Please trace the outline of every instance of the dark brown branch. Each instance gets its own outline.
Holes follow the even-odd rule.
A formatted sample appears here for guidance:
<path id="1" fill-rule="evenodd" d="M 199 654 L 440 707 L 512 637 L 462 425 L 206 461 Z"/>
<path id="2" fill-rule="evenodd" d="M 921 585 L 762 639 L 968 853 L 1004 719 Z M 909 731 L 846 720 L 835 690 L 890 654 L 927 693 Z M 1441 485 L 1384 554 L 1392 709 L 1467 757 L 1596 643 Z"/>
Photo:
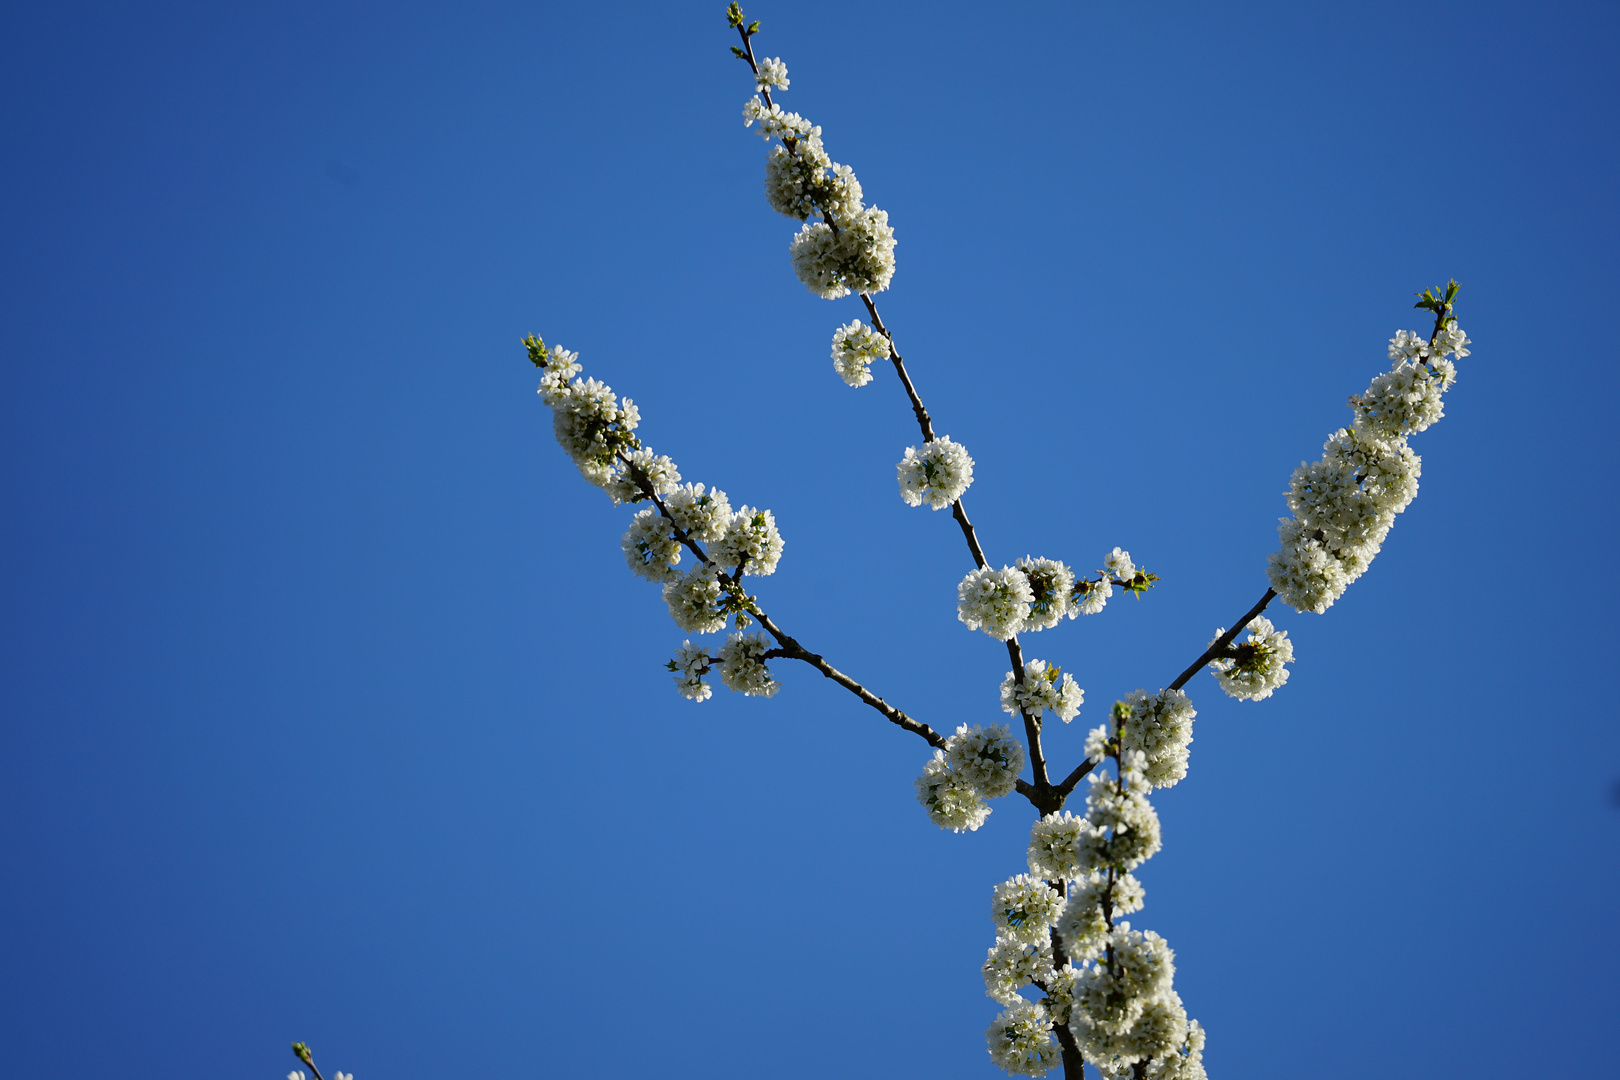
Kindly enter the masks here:
<path id="1" fill-rule="evenodd" d="M 1251 621 L 1262 613 L 1269 603 L 1277 594 L 1274 589 L 1268 588 L 1260 601 L 1229 630 L 1216 639 L 1203 654 L 1171 683 L 1168 689 L 1177 690 L 1183 686 L 1212 660 L 1221 657 L 1231 645 L 1236 636 L 1244 630 Z"/>
<path id="2" fill-rule="evenodd" d="M 859 683 L 835 668 L 822 657 L 804 648 L 794 639 L 780 630 L 768 616 L 756 610 L 755 614 L 761 624 L 779 643 L 780 649 L 771 651 L 783 657 L 800 660 L 813 666 L 825 676 L 847 689 L 866 704 L 875 709 L 896 725 L 920 736 L 937 748 L 944 749 L 947 740 L 928 725 L 916 720 L 872 693 Z"/>

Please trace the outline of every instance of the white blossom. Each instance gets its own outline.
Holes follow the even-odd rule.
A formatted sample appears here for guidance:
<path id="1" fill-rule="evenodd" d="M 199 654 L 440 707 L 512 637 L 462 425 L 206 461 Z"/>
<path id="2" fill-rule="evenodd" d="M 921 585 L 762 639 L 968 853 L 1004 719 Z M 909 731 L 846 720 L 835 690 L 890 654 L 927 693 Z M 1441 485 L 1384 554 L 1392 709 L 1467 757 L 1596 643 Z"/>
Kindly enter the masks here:
<path id="1" fill-rule="evenodd" d="M 1124 699 L 1130 710 L 1121 725 L 1121 746 L 1125 751 L 1140 751 L 1145 757 L 1145 778 L 1156 787 L 1172 787 L 1187 774 L 1188 746 L 1192 740 L 1192 722 L 1196 714 L 1187 695 L 1178 688 L 1149 695 L 1143 690 L 1133 691 Z"/>
<path id="2" fill-rule="evenodd" d="M 944 753 L 954 772 L 962 777 L 986 798 L 999 798 L 1013 791 L 1025 761 L 1024 749 L 1020 741 L 1014 738 L 1006 725 L 993 725 L 987 728 L 962 725 L 946 741 Z"/>
<path id="3" fill-rule="evenodd" d="M 742 108 L 746 127 L 750 127 L 757 121 L 760 125 L 759 133 L 764 140 L 773 137 L 797 139 L 812 134 L 819 136 L 820 129 L 798 114 L 784 111 L 775 102 L 767 107 L 760 97 L 755 96 Z"/>
<path id="4" fill-rule="evenodd" d="M 824 222 L 809 222 L 796 235 L 790 247 L 790 254 L 796 274 L 811 292 L 826 299 L 837 299 L 854 292 L 869 294 L 882 291 L 888 287 L 895 268 L 893 249 L 896 243 L 886 212 L 869 206 L 843 220 L 836 232 Z"/>
<path id="5" fill-rule="evenodd" d="M 1024 1000 L 1018 992 L 1035 981 L 1046 982 L 1054 975 L 1053 956 L 1049 940 L 1030 942 L 999 938 L 989 951 L 982 969 L 987 995 L 1003 1005 L 1012 1005 Z"/>
<path id="6" fill-rule="evenodd" d="M 897 464 L 897 476 L 901 497 L 908 505 L 918 506 L 927 501 L 934 511 L 952 505 L 972 483 L 973 462 L 964 447 L 945 436 L 924 444 L 920 451 L 914 447 L 908 447 L 902 460 Z"/>
<path id="7" fill-rule="evenodd" d="M 1053 881 L 1075 879 L 1088 871 L 1078 862 L 1076 844 L 1081 834 L 1089 829 L 1090 824 L 1066 811 L 1045 815 L 1033 824 L 1027 853 L 1028 863 L 1032 874 Z"/>
<path id="8" fill-rule="evenodd" d="M 1080 580 L 1076 582 L 1073 588 L 1074 609 L 1080 614 L 1090 615 L 1099 613 L 1113 594 L 1112 580 L 1105 576 L 1095 581 Z"/>
<path id="9" fill-rule="evenodd" d="M 1020 632 L 1029 613 L 1033 594 L 1026 576 L 1016 568 L 1004 567 L 998 570 L 985 567 L 969 572 L 958 586 L 958 618 L 971 630 L 980 629 L 998 640 L 1007 640 Z"/>
<path id="10" fill-rule="evenodd" d="M 990 1056 L 996 1065 L 1011 1075 L 1043 1076 L 1050 1070 L 1059 1066 L 1061 1059 L 1060 1048 L 1052 1036 L 1052 1022 L 1042 1005 L 1025 1002 L 1011 1006 L 1001 1013 L 985 1032 Z"/>
<path id="11" fill-rule="evenodd" d="M 620 402 L 609 386 L 593 378 L 583 380 L 575 378 L 567 386 L 548 393 L 543 382 L 542 391 L 553 410 L 553 428 L 556 439 L 587 480 L 597 486 L 604 486 L 614 478 L 617 451 L 635 444 L 631 433 L 639 423 L 639 412 L 629 399 Z"/>
<path id="12" fill-rule="evenodd" d="M 1004 712 L 1016 717 L 1026 712 L 1038 719 L 1044 711 L 1054 714 L 1067 723 L 1077 715 L 1083 702 L 1084 693 L 1071 675 L 1041 660 L 1033 659 L 1026 662 L 1024 682 L 1016 683 L 1013 672 L 1008 672 L 1001 687 L 1001 705 Z"/>
<path id="13" fill-rule="evenodd" d="M 1065 616 L 1073 620 L 1080 612 L 1073 596 L 1076 575 L 1061 561 L 1027 556 L 1016 561 L 1015 566 L 1024 573 L 1030 584 L 1032 595 L 1031 608 L 1024 625 L 1024 631 L 1041 630 L 1053 627 Z"/>
<path id="14" fill-rule="evenodd" d="M 1172 995 L 1173 954 L 1163 939 L 1152 931 L 1140 932 L 1130 929 L 1129 923 L 1120 923 L 1108 935 L 1107 945 L 1112 949 L 1112 964 L 1094 964 L 1082 970 L 1074 988 L 1075 1009 L 1071 1017 L 1071 1027 L 1088 1059 L 1116 1056 L 1128 1063 L 1153 1055 L 1141 1053 L 1139 1042 L 1128 1037 L 1150 1001 Z"/>
<path id="15" fill-rule="evenodd" d="M 629 567 L 636 575 L 658 583 L 670 581 L 678 577 L 680 573 L 675 568 L 682 558 L 681 544 L 673 538 L 669 521 L 656 508 L 646 508 L 637 513 L 620 542 Z"/>
<path id="16" fill-rule="evenodd" d="M 1207 1075 L 1202 1063 L 1202 1056 L 1205 1043 L 1205 1032 L 1195 1019 L 1187 1023 L 1187 1032 L 1184 1041 L 1170 1051 L 1149 1061 L 1145 1071 L 1145 1080 L 1207 1080 Z"/>
<path id="17" fill-rule="evenodd" d="M 727 616 L 722 609 L 723 589 L 718 579 L 718 570 L 714 565 L 700 563 L 682 576 L 664 584 L 663 596 L 672 618 L 681 629 L 694 633 L 709 633 L 723 629 Z"/>
<path id="18" fill-rule="evenodd" d="M 548 407 L 553 407 L 568 395 L 572 378 L 583 370 L 577 361 L 578 354 L 564 349 L 559 345 L 553 345 L 547 353 L 538 392 Z"/>
<path id="19" fill-rule="evenodd" d="M 1249 700 L 1263 700 L 1288 681 L 1289 674 L 1286 665 L 1294 660 L 1293 647 L 1285 631 L 1276 630 L 1271 622 L 1261 615 L 1247 623 L 1248 640 L 1240 644 L 1234 643 L 1237 657 L 1216 659 L 1209 664 L 1223 690 L 1232 697 Z M 1218 640 L 1226 631 L 1220 627 L 1213 640 Z"/>
<path id="20" fill-rule="evenodd" d="M 772 88 L 782 91 L 789 89 L 789 80 L 786 64 L 778 58 L 767 58 L 759 61 L 757 65 L 758 70 L 756 76 L 757 88 L 761 93 Z"/>
<path id="21" fill-rule="evenodd" d="M 712 687 L 702 678 L 711 668 L 711 659 L 704 645 L 694 645 L 687 639 L 677 651 L 675 657 L 667 663 L 668 669 L 675 673 L 674 678 L 678 691 L 682 696 L 697 702 L 705 701 L 712 695 Z"/>
<path id="22" fill-rule="evenodd" d="M 1136 569 L 1128 553 L 1116 546 L 1105 558 L 1104 563 L 1105 570 L 1117 581 L 1130 581 L 1134 576 Z"/>
<path id="23" fill-rule="evenodd" d="M 1127 769 L 1123 784 L 1118 786 L 1112 778 L 1095 772 L 1091 774 L 1086 817 L 1089 828 L 1083 831 L 1076 843 L 1077 859 L 1082 865 L 1097 868 L 1113 867 L 1119 870 L 1132 870 L 1161 849 L 1160 824 L 1156 812 L 1145 796 L 1146 783 L 1135 770 Z"/>
<path id="24" fill-rule="evenodd" d="M 835 330 L 832 342 L 832 357 L 835 369 L 843 380 L 852 387 L 864 386 L 871 381 L 870 363 L 888 358 L 890 354 L 888 339 L 858 319 Z"/>
<path id="25" fill-rule="evenodd" d="M 1087 759 L 1098 764 L 1109 754 L 1112 746 L 1112 734 L 1108 726 L 1102 725 L 1090 730 L 1084 745 L 1084 752 Z"/>
<path id="26" fill-rule="evenodd" d="M 724 535 L 711 546 L 709 553 L 711 558 L 723 567 L 735 567 L 741 563 L 744 575 L 766 576 L 775 572 L 783 549 L 783 540 L 778 531 L 771 511 L 744 505 L 732 515 Z"/>
<path id="27" fill-rule="evenodd" d="M 1069 959 L 1077 964 L 1083 964 L 1103 954 L 1110 926 L 1095 896 L 1077 896 L 1071 893 L 1053 926 Z"/>
<path id="28" fill-rule="evenodd" d="M 914 781 L 917 800 L 927 810 L 930 820 L 940 827 L 959 832 L 977 830 L 992 812 L 976 786 L 951 769 L 942 750 L 936 750 L 933 757 L 926 765 L 924 773 Z"/>
<path id="29" fill-rule="evenodd" d="M 731 521 L 733 512 L 725 492 L 717 488 L 706 491 L 703 483 L 681 485 L 664 498 L 664 504 L 677 525 L 697 542 L 710 543 L 723 537 Z"/>
<path id="30" fill-rule="evenodd" d="M 642 502 L 649 497 L 642 486 L 644 481 L 660 497 L 674 491 L 680 480 L 679 472 L 670 457 L 655 454 L 649 449 L 641 448 L 624 453 L 624 459 L 614 462 L 612 478 L 602 486 L 615 504 Z"/>
<path id="31" fill-rule="evenodd" d="M 762 635 L 733 632 L 720 650 L 720 677 L 723 684 L 732 690 L 751 696 L 771 697 L 780 689 L 780 685 L 768 672 L 762 655 L 771 648 L 771 643 Z"/>
<path id="32" fill-rule="evenodd" d="M 992 916 L 1000 939 L 1029 943 L 1045 941 L 1052 925 L 1062 911 L 1064 900 L 1055 889 L 1044 881 L 1026 874 L 1020 874 L 994 887 L 993 891 Z"/>

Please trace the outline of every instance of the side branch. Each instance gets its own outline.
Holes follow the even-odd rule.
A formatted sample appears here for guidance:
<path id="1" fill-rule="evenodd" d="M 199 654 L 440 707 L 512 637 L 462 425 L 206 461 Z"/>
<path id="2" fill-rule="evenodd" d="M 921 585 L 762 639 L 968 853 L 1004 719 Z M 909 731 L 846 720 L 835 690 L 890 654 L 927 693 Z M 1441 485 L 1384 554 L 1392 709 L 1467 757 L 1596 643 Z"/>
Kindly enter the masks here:
<path id="1" fill-rule="evenodd" d="M 872 693 L 857 681 L 835 668 L 821 656 L 803 648 L 797 641 L 780 630 L 769 617 L 755 610 L 755 614 L 761 626 L 775 638 L 781 647 L 771 651 L 777 655 L 806 662 L 830 679 L 847 689 L 864 703 L 878 711 L 887 719 L 898 726 L 922 737 L 931 745 L 941 749 L 945 749 L 946 739 L 928 725 L 912 718 L 903 711 L 891 706 L 883 699 Z"/>
<path id="2" fill-rule="evenodd" d="M 1230 629 L 1209 646 L 1201 656 L 1172 682 L 1168 689 L 1179 690 L 1194 676 L 1212 660 L 1224 655 L 1238 634 L 1242 632 L 1253 619 L 1258 616 L 1277 595 L 1274 589 L 1268 588 L 1259 602 Z"/>

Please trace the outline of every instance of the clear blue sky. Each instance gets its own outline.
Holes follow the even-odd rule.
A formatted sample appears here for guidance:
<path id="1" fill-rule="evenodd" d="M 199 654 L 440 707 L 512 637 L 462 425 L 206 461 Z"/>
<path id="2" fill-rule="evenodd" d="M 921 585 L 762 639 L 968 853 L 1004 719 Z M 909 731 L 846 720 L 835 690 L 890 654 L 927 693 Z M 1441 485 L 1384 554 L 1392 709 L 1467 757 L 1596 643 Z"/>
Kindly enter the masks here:
<path id="1" fill-rule="evenodd" d="M 967 553 L 947 517 L 900 503 L 892 466 L 917 436 L 892 375 L 852 392 L 830 370 L 828 338 L 859 306 L 810 297 L 786 263 L 792 226 L 763 203 L 761 144 L 739 120 L 750 87 L 716 1 L 632 4 L 10 4 L 0 16 L 3 625 L 0 746 L 0 1038 L 18 1075 L 282 1077 L 295 1037 L 361 1080 L 458 1077 L 993 1077 L 981 1033 L 996 1011 L 980 985 L 991 885 L 1021 869 L 1029 809 L 1007 799 L 978 834 L 939 833 L 912 799 L 927 748 L 806 669 L 783 668 L 777 699 L 680 700 L 661 665 L 684 637 L 617 549 L 628 515 L 583 484 L 555 445 L 518 339 L 539 331 L 641 405 L 646 439 L 694 478 L 775 511 L 788 547 L 760 598 L 790 632 L 936 728 L 995 721 L 1005 653 L 953 620 Z M 1613 1075 L 1620 981 L 1620 745 L 1615 710 L 1616 10 L 1611 4 L 1097 5 L 752 2 L 761 51 L 790 65 L 789 107 L 809 115 L 897 228 L 899 274 L 881 306 L 938 421 L 978 462 L 969 504 L 993 562 L 1035 553 L 1090 568 L 1116 543 L 1165 578 L 1152 595 L 1033 638 L 1028 651 L 1077 674 L 1090 704 L 1049 749 L 1066 766 L 1114 697 L 1163 685 L 1260 594 L 1289 470 L 1347 418 L 1419 289 L 1455 275 L 1472 348 L 1441 424 L 1416 438 L 1423 488 L 1369 573 L 1325 616 L 1277 614 L 1297 645 L 1295 676 L 1270 702 L 1234 703 L 1200 675 L 1191 777 L 1158 799 L 1167 846 L 1144 870 L 1146 925 L 1166 934 L 1216 1078 Z"/>

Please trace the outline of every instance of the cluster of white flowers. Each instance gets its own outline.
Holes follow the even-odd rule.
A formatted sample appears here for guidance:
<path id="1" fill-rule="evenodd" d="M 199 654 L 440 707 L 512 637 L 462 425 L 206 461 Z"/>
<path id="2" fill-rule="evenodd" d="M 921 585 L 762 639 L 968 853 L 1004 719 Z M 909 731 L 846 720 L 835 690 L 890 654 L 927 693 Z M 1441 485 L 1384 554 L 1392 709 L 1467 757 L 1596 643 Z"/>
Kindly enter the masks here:
<path id="1" fill-rule="evenodd" d="M 902 499 L 910 506 L 919 506 L 926 501 L 934 511 L 950 506 L 958 500 L 973 481 L 973 460 L 962 445 L 943 436 L 923 444 L 922 448 L 908 447 L 903 458 L 897 465 L 898 483 Z"/>
<path id="2" fill-rule="evenodd" d="M 1135 576 L 1136 569 L 1128 553 L 1116 546 L 1105 558 L 1104 563 L 1105 570 L 1116 580 L 1123 582 L 1128 582 Z"/>
<path id="3" fill-rule="evenodd" d="M 636 449 L 625 453 L 617 465 L 615 475 L 602 486 L 616 505 L 643 501 L 649 498 L 648 489 L 654 494 L 665 495 L 675 490 L 680 481 L 680 475 L 673 461 L 668 456 L 658 455 L 647 449 Z"/>
<path id="4" fill-rule="evenodd" d="M 992 901 L 992 917 L 1001 940 L 1029 943 L 1048 941 L 1048 933 L 1064 907 L 1064 897 L 1047 882 L 1027 874 L 1020 874 L 994 887 Z"/>
<path id="5" fill-rule="evenodd" d="M 843 380 L 851 387 L 864 386 L 872 380 L 870 363 L 890 357 L 890 346 L 887 338 L 857 319 L 835 330 L 832 341 L 832 357 L 835 369 Z"/>
<path id="6" fill-rule="evenodd" d="M 1024 747 L 1005 724 L 986 727 L 961 725 L 947 741 L 945 756 L 953 770 L 968 781 L 987 798 L 999 798 L 1013 791 L 1025 761 Z"/>
<path id="7" fill-rule="evenodd" d="M 1066 616 L 1072 620 L 1080 613 L 1075 598 L 1075 576 L 1072 570 L 1060 561 L 1027 556 L 1016 561 L 1015 565 L 1028 579 L 1032 595 L 1030 610 L 1023 627 L 1024 631 L 1044 630 L 1055 626 Z"/>
<path id="8" fill-rule="evenodd" d="M 1145 780 L 1159 788 L 1173 786 L 1186 776 L 1193 721 L 1196 713 L 1187 695 L 1179 689 L 1169 689 L 1151 695 L 1142 690 L 1133 691 L 1124 700 L 1130 711 L 1121 721 L 1120 737 L 1122 749 L 1127 752 L 1138 752 L 1143 756 Z"/>
<path id="9" fill-rule="evenodd" d="M 1077 580 L 1072 591 L 1075 607 L 1079 614 L 1090 615 L 1100 613 L 1113 594 L 1113 587 L 1110 579 L 1105 576 L 1093 581 Z"/>
<path id="10" fill-rule="evenodd" d="M 682 560 L 681 545 L 672 534 L 669 520 L 655 509 L 649 508 L 638 512 L 620 542 L 629 567 L 636 575 L 657 583 L 669 582 L 680 575 L 675 568 Z"/>
<path id="11" fill-rule="evenodd" d="M 706 490 L 703 483 L 681 485 L 664 498 L 664 504 L 677 526 L 697 542 L 710 543 L 721 538 L 730 524 L 733 512 L 725 492 L 718 489 Z"/>
<path id="12" fill-rule="evenodd" d="M 758 90 L 763 93 L 770 89 L 781 91 L 787 90 L 790 84 L 786 64 L 778 58 L 767 58 L 759 61 L 757 65 L 756 81 Z"/>
<path id="13" fill-rule="evenodd" d="M 785 543 L 778 531 L 771 511 L 744 506 L 731 516 L 724 534 L 711 546 L 710 555 L 719 565 L 734 568 L 740 565 L 744 575 L 767 576 L 775 572 Z"/>
<path id="14" fill-rule="evenodd" d="M 931 821 L 940 827 L 957 832 L 976 830 L 992 812 L 978 789 L 965 778 L 951 769 L 943 750 L 936 750 L 923 772 L 914 782 L 917 800 L 926 810 Z"/>
<path id="15" fill-rule="evenodd" d="M 918 799 L 936 825 L 958 831 L 975 831 L 990 814 L 986 799 L 1003 797 L 1014 789 L 1025 762 L 1023 746 L 1004 724 L 987 727 L 961 725 L 948 740 L 944 749 L 936 751 L 914 784 Z"/>
<path id="16" fill-rule="evenodd" d="M 1071 675 L 1037 658 L 1025 663 L 1025 676 L 1022 683 L 1016 682 L 1013 672 L 1008 672 L 1001 687 L 1001 708 L 1009 714 L 1016 717 L 1026 713 L 1038 719 L 1045 711 L 1054 714 L 1067 723 L 1077 715 L 1083 703 L 1084 693 Z"/>
<path id="17" fill-rule="evenodd" d="M 629 398 L 619 401 L 611 388 L 593 378 L 580 380 L 577 355 L 555 345 L 547 352 L 537 338 L 527 340 L 531 358 L 543 371 L 538 393 L 553 412 L 554 437 L 589 483 L 606 488 L 622 474 L 623 466 L 617 456 L 622 452 L 642 449 L 639 441 L 632 433 L 639 424 L 639 412 Z"/>
<path id="18" fill-rule="evenodd" d="M 1066 1025 L 1086 1060 L 1107 1077 L 1151 1076 L 1163 1080 L 1202 1080 L 1203 1031 L 1187 1015 L 1173 984 L 1173 953 L 1157 933 L 1137 931 L 1118 919 L 1141 909 L 1146 895 L 1139 881 L 1129 872 L 1159 849 L 1158 817 L 1148 802 L 1147 754 L 1129 749 L 1122 751 L 1118 778 L 1092 774 L 1085 818 L 1066 812 L 1048 814 L 1032 826 L 1028 852 L 1030 871 L 996 886 L 991 902 L 996 939 L 983 966 L 987 994 L 1007 1008 L 986 1033 L 992 1059 L 1014 1075 L 1041 1075 L 1057 1063 L 1047 1048 L 1056 1025 Z M 1019 993 L 1031 985 L 1046 992 L 1033 1003 Z M 1128 722 L 1126 708 L 1115 712 L 1122 725 Z"/>
<path id="19" fill-rule="evenodd" d="M 780 684 L 768 673 L 763 656 L 772 646 L 763 635 L 737 633 L 733 632 L 719 652 L 721 682 L 730 689 L 751 696 L 772 697 L 780 688 Z"/>
<path id="20" fill-rule="evenodd" d="M 663 588 L 663 597 L 673 621 L 682 629 L 692 633 L 712 633 L 724 628 L 727 617 L 723 604 L 725 597 L 718 570 L 712 563 L 697 564 L 687 573 L 667 582 Z"/>
<path id="21" fill-rule="evenodd" d="M 894 250 L 896 242 L 886 211 L 869 207 L 850 215 L 835 232 L 826 222 L 810 222 L 804 225 L 791 242 L 790 255 L 795 273 L 812 293 L 825 299 L 838 299 L 852 292 L 868 294 L 884 291 L 888 286 L 895 270 Z"/>
<path id="22" fill-rule="evenodd" d="M 1068 810 L 1042 816 L 1032 827 L 1027 856 L 1031 873 L 1049 880 L 1073 880 L 1082 876 L 1087 870 L 1078 863 L 1076 845 L 1082 832 L 1089 829 L 1089 823 L 1083 818 L 1074 817 Z"/>
<path id="23" fill-rule="evenodd" d="M 1122 872 L 1134 869 L 1158 851 L 1161 845 L 1159 819 L 1147 796 L 1150 786 L 1141 773 L 1145 763 L 1140 752 L 1122 754 L 1127 763 L 1119 783 L 1105 775 L 1093 773 L 1090 778 L 1086 817 L 1090 828 L 1082 833 L 1077 842 L 1077 858 L 1090 868 L 1113 868 Z"/>
<path id="24" fill-rule="evenodd" d="M 1053 1022 L 1043 1006 L 1023 1001 L 1003 1011 L 985 1032 L 991 1058 L 997 1066 L 1012 1075 L 1043 1076 L 1061 1062 L 1061 1051 L 1052 1036 Z"/>
<path id="25" fill-rule="evenodd" d="M 1247 624 L 1248 641 L 1233 646 L 1235 655 L 1211 661 L 1210 666 L 1222 689 L 1232 697 L 1249 700 L 1263 700 L 1288 681 L 1289 674 L 1286 665 L 1294 659 L 1293 646 L 1285 631 L 1276 630 L 1271 622 L 1263 617 L 1256 617 Z M 1225 633 L 1225 628 L 1219 628 L 1211 644 Z"/>
<path id="26" fill-rule="evenodd" d="M 855 292 L 868 294 L 886 290 L 894 272 L 894 234 L 885 211 L 864 205 L 864 192 L 852 169 L 831 160 L 822 142 L 822 128 L 756 96 L 743 107 L 745 127 L 758 123 L 762 137 L 782 140 L 768 152 L 765 183 L 767 201 L 778 213 L 807 222 L 791 242 L 790 257 L 796 274 L 812 293 L 831 300 Z M 786 68 L 777 59 L 761 63 L 758 88 L 774 85 L 786 86 Z M 808 218 L 819 212 L 823 220 L 809 223 Z M 780 76 L 782 83 L 766 82 Z"/>
<path id="27" fill-rule="evenodd" d="M 1441 394 L 1455 382 L 1456 368 L 1450 357 L 1466 357 L 1468 340 L 1452 319 L 1446 321 L 1433 342 L 1400 330 L 1389 346 L 1394 369 L 1375 378 L 1366 393 L 1351 399 L 1355 424 L 1328 437 L 1321 461 L 1299 465 L 1291 479 L 1288 501 L 1294 516 L 1279 523 L 1280 550 L 1270 555 L 1268 569 L 1271 584 L 1284 601 L 1299 611 L 1325 611 L 1366 570 L 1394 522 L 1417 493 L 1421 461 L 1406 445 L 1406 436 L 1425 429 L 1441 417 Z"/>
<path id="28" fill-rule="evenodd" d="M 1004 1005 L 1013 1005 L 1023 1000 L 1019 992 L 1023 987 L 1036 983 L 1047 983 L 1055 973 L 1053 957 L 1049 938 L 1032 942 L 1002 937 L 989 951 L 982 969 L 988 996 Z"/>
<path id="29" fill-rule="evenodd" d="M 981 629 L 993 638 L 1004 641 L 1016 636 L 1023 627 L 1029 614 L 1033 596 L 1027 577 L 1017 568 L 1003 567 L 999 570 L 985 567 L 970 571 L 958 586 L 958 617 L 970 630 Z"/>
<path id="30" fill-rule="evenodd" d="M 675 673 L 674 681 L 680 694 L 688 699 L 700 702 L 708 699 L 712 694 L 712 688 L 702 677 L 710 671 L 712 658 L 708 655 L 706 647 L 700 644 L 695 646 L 687 639 L 677 651 L 675 657 L 667 663 L 668 669 Z"/>
<path id="31" fill-rule="evenodd" d="M 759 133 L 762 138 L 799 139 L 819 131 L 809 121 L 795 113 L 786 112 L 777 104 L 766 105 L 757 95 L 744 105 L 743 112 L 746 127 L 750 127 L 756 122 L 760 123 Z"/>

